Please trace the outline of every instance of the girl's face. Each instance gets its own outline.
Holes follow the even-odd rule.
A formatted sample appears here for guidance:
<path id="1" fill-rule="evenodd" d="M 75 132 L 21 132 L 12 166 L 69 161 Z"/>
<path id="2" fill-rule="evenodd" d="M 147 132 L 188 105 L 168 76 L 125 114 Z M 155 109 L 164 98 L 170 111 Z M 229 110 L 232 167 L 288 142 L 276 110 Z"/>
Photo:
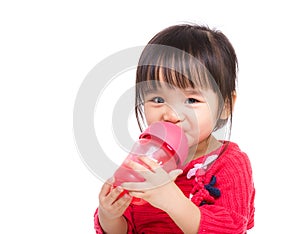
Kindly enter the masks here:
<path id="1" fill-rule="evenodd" d="M 158 121 L 165 121 L 173 123 L 181 127 L 187 136 L 189 147 L 197 145 L 207 139 L 214 129 L 217 119 L 217 96 L 212 90 L 202 90 L 195 88 L 191 88 L 183 89 L 170 87 L 162 83 L 161 87 L 146 93 L 144 98 L 144 108 L 145 118 L 148 125 Z"/>

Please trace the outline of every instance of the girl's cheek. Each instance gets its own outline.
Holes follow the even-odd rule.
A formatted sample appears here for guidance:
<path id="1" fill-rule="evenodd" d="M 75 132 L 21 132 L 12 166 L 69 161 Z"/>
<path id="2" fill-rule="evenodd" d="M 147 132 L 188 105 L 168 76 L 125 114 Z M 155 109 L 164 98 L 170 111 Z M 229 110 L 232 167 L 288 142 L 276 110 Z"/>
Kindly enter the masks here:
<path id="1" fill-rule="evenodd" d="M 147 125 L 149 125 L 154 122 L 155 122 L 155 115 L 151 114 L 151 112 L 149 113 L 148 114 L 145 110 L 145 117 Z"/>
<path id="2" fill-rule="evenodd" d="M 144 113 L 146 120 L 147 124 L 151 123 L 153 120 L 153 112 L 150 111 L 149 108 L 148 109 L 145 105 Z"/>

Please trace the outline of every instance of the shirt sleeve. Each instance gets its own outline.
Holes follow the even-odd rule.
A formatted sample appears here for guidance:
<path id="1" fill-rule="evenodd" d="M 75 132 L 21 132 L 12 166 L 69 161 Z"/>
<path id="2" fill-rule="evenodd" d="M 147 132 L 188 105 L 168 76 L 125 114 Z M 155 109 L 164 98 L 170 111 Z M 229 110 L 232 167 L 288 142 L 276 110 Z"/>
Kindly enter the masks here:
<path id="1" fill-rule="evenodd" d="M 102 234 L 104 233 L 101 226 L 99 222 L 98 213 L 98 208 L 97 208 L 94 215 L 94 228 L 96 232 L 96 234 Z"/>
<path id="2" fill-rule="evenodd" d="M 239 234 L 246 233 L 246 231 L 254 226 L 254 201 L 255 191 L 252 178 L 252 169 L 248 158 L 246 154 L 239 152 L 239 154 L 234 153 L 228 157 L 219 158 L 220 161 L 212 166 L 208 172 L 205 180 L 209 180 L 211 176 L 215 176 L 217 180 L 215 187 L 221 191 L 221 196 L 215 200 L 215 203 L 210 205 L 206 204 L 199 207 L 201 213 L 201 217 L 198 234 L 208 233 L 212 234 Z"/>
<path id="3" fill-rule="evenodd" d="M 131 212 L 132 209 L 131 204 L 126 210 L 123 215 L 127 221 L 128 229 L 127 233 L 130 234 L 136 233 L 135 232 L 134 226 L 133 222 Z M 104 234 L 104 232 L 100 224 L 98 214 L 98 208 L 97 208 L 94 215 L 94 228 L 96 232 L 96 234 Z"/>

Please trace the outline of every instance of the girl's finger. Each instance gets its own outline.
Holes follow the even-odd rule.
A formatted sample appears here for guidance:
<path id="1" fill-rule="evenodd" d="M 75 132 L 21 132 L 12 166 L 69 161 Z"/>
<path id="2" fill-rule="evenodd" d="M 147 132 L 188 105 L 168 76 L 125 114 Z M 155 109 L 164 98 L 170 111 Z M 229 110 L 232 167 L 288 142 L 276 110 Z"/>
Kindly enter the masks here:
<path id="1" fill-rule="evenodd" d="M 122 187 L 129 191 L 144 191 L 154 186 L 146 181 L 143 182 L 126 182 L 122 183 Z M 132 194 L 130 193 L 129 193 L 130 195 Z"/>
<path id="2" fill-rule="evenodd" d="M 173 181 L 176 180 L 176 179 L 179 175 L 183 173 L 183 170 L 179 169 L 176 169 L 169 172 L 170 179 Z"/>
<path id="3" fill-rule="evenodd" d="M 112 183 L 106 182 L 105 182 L 102 187 L 99 194 L 99 198 L 101 197 L 105 197 L 110 193 L 112 185 L 110 184 Z"/>
<path id="4" fill-rule="evenodd" d="M 148 156 L 140 156 L 139 159 L 140 160 L 144 163 L 153 171 L 154 171 L 158 168 L 161 167 L 155 160 L 155 159 L 147 157 Z"/>
<path id="5" fill-rule="evenodd" d="M 129 191 L 129 195 L 133 197 L 140 198 L 144 198 L 144 192 L 134 191 L 130 192 Z"/>
<path id="6" fill-rule="evenodd" d="M 139 162 L 136 162 L 132 160 L 128 160 L 125 162 L 127 166 L 128 166 L 134 170 L 137 171 L 141 172 L 145 172 L 150 171 L 155 172 L 156 169 L 161 167 L 160 166 L 154 159 L 153 159 L 146 156 L 140 156 L 139 158 L 138 156 Z"/>
<path id="7" fill-rule="evenodd" d="M 110 190 L 112 191 L 107 195 L 106 200 L 107 203 L 112 204 L 116 202 L 120 196 L 122 192 L 123 194 L 124 190 L 122 187 L 118 186 L 116 187 Z"/>
<path id="8" fill-rule="evenodd" d="M 126 209 L 131 202 L 132 198 L 129 194 L 125 193 L 122 197 L 117 200 L 113 205 L 116 209 L 118 209 L 122 211 Z"/>
<path id="9" fill-rule="evenodd" d="M 147 165 L 136 162 L 132 160 L 129 159 L 125 161 L 126 165 L 127 166 L 136 171 L 140 172 L 149 171 L 149 166 L 147 169 Z M 141 162 L 143 162 L 142 160 Z"/>
<path id="10" fill-rule="evenodd" d="M 141 160 L 140 161 L 141 163 L 136 162 L 131 160 L 127 160 L 126 162 L 126 166 L 130 167 L 132 169 L 136 172 L 138 173 L 147 180 L 147 179 L 152 177 L 155 172 L 155 171 L 150 168 L 150 166 L 149 166 Z"/>

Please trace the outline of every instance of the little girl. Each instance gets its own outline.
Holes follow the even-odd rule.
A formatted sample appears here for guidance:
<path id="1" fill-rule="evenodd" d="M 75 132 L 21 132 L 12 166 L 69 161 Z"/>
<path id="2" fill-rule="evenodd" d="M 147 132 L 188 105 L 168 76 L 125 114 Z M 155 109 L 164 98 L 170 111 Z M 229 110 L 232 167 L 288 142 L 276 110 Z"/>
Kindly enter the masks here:
<path id="1" fill-rule="evenodd" d="M 189 148 L 189 155 L 184 170 L 176 170 L 169 173 L 156 169 L 161 167 L 155 162 L 146 157 L 141 157 L 143 165 L 132 161 L 127 163 L 134 171 L 147 171 L 146 181 L 153 184 L 161 178 L 169 177 L 169 182 L 150 189 L 143 187 L 141 183 L 126 183 L 120 187 L 113 187 L 110 182 L 104 183 L 99 195 L 99 206 L 95 214 L 95 233 L 209 233 L 230 234 L 245 233 L 254 226 L 254 199 L 255 191 L 253 183 L 251 166 L 247 155 L 239 149 L 238 145 L 232 142 L 218 140 L 214 135 L 215 131 L 226 128 L 231 128 L 233 107 L 236 99 L 236 93 L 235 86 L 236 82 L 237 60 L 234 49 L 224 34 L 204 26 L 192 25 L 176 25 L 163 30 L 153 37 L 145 48 L 139 60 L 136 77 L 136 117 L 141 130 L 145 122 L 149 125 L 158 121 L 166 121 L 180 126 L 187 136 Z M 135 205 L 131 202 L 133 197 L 141 198 L 148 203 L 142 205 Z M 130 193 L 120 196 L 125 187 Z"/>

